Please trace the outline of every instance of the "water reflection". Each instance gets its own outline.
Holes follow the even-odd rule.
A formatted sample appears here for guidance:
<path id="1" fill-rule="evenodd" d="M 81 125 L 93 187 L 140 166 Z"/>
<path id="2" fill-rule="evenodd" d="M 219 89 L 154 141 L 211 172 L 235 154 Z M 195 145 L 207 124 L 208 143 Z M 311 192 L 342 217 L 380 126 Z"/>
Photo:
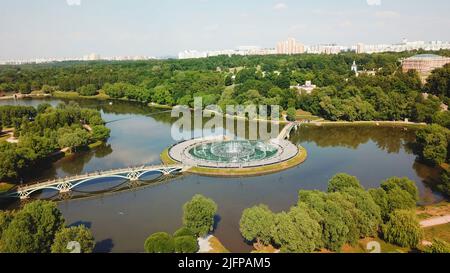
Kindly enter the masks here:
<path id="1" fill-rule="evenodd" d="M 74 193 L 74 200 L 64 200 L 58 204 L 68 223 L 84 222 L 89 223 L 98 243 L 96 250 L 100 252 L 142 252 L 145 239 L 150 233 L 161 231 L 174 232 L 181 224 L 183 204 L 199 193 L 214 199 L 218 203 L 220 222 L 216 227 L 216 234 L 228 249 L 235 252 L 244 252 L 252 249 L 244 241 L 239 232 L 239 222 L 243 209 L 262 203 L 266 204 L 276 212 L 287 209 L 297 202 L 298 190 L 326 190 L 328 180 L 337 173 L 344 172 L 357 176 L 366 188 L 378 187 L 382 181 L 392 176 L 407 177 L 415 181 L 420 191 L 422 202 L 427 203 L 439 201 L 443 198 L 434 190 L 433 185 L 437 178 L 438 171 L 417 162 L 411 148 L 415 138 L 414 131 L 402 128 L 356 126 L 334 127 L 304 127 L 292 135 L 292 141 L 302 145 L 308 150 L 309 157 L 305 163 L 295 168 L 267 176 L 231 179 L 203 177 L 193 175 L 176 177 L 162 183 L 154 182 L 141 187 L 127 188 L 125 183 L 120 190 L 87 196 L 82 193 Z M 135 165 L 160 164 L 160 153 L 175 142 L 170 136 L 173 120 L 168 113 L 160 113 L 166 109 L 153 109 L 138 103 L 114 101 L 112 106 L 107 102 L 88 100 L 79 102 L 81 106 L 99 109 L 112 132 L 108 143 L 93 150 L 61 159 L 34 176 L 34 180 L 49 179 Z M 102 181 L 106 183 L 93 184 L 84 189 L 96 191 L 121 185 L 119 181 Z M 43 101 L 20 101 L 21 104 L 36 105 Z M 48 198 L 63 199 L 53 193 L 48 193 Z M 58 104 L 59 100 L 50 100 L 50 104 Z"/>

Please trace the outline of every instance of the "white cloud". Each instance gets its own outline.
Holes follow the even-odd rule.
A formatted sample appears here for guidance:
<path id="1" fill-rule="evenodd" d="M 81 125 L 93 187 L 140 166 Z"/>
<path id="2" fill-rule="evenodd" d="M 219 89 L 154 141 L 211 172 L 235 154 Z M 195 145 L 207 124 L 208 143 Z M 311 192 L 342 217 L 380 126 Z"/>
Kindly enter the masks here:
<path id="1" fill-rule="evenodd" d="M 381 0 L 366 0 L 368 5 L 371 6 L 380 6 L 381 4 Z"/>
<path id="2" fill-rule="evenodd" d="M 276 10 L 283 10 L 287 8 L 288 6 L 284 3 L 278 3 L 273 7 L 275 11 Z"/>
<path id="3" fill-rule="evenodd" d="M 70 6 L 80 6 L 81 4 L 81 0 L 66 0 L 67 4 Z"/>

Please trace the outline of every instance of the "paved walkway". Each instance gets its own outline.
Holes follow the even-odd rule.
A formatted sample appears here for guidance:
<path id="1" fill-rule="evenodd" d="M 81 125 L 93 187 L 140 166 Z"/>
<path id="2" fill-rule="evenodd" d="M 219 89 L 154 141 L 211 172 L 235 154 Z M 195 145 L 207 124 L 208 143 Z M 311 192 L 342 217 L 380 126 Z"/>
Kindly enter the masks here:
<path id="1" fill-rule="evenodd" d="M 450 215 L 447 215 L 445 216 L 433 218 L 419 222 L 422 228 L 426 228 L 445 224 L 450 223 Z"/>
<path id="2" fill-rule="evenodd" d="M 212 237 L 212 235 L 210 235 L 205 237 L 199 238 L 198 239 L 199 249 L 198 253 L 209 253 L 212 249 L 212 248 L 209 241 Z"/>

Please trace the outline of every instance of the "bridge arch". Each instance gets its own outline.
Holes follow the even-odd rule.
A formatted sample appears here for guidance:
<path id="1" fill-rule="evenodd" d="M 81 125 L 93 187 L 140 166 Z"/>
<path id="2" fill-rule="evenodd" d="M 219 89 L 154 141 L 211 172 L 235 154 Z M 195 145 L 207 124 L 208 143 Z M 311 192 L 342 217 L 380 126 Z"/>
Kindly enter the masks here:
<path id="1" fill-rule="evenodd" d="M 38 191 L 45 190 L 53 190 L 59 192 L 60 192 L 60 188 L 59 190 L 56 186 L 47 186 L 43 187 L 37 188 L 24 192 L 23 193 L 24 196 L 28 197 L 34 193 Z"/>
<path id="2" fill-rule="evenodd" d="M 109 176 L 93 177 L 88 179 L 82 180 L 71 185 L 70 190 L 71 190 L 83 184 L 93 181 L 98 180 L 104 178 L 120 178 L 125 180 L 129 180 L 128 177 L 119 175 L 107 175 Z"/>

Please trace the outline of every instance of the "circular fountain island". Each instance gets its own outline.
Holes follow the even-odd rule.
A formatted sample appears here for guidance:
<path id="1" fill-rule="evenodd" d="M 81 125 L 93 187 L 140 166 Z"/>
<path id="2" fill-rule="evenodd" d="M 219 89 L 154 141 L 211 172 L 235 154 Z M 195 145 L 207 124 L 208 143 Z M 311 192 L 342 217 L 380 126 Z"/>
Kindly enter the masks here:
<path id="1" fill-rule="evenodd" d="M 254 176 L 278 172 L 290 168 L 294 167 L 306 161 L 307 153 L 305 149 L 291 143 L 290 141 L 281 139 L 273 139 L 269 141 L 233 140 L 229 140 L 225 137 L 210 138 L 194 139 L 179 143 L 164 151 L 161 157 L 164 164 L 182 164 L 190 168 L 188 172 L 191 173 L 210 176 Z"/>

